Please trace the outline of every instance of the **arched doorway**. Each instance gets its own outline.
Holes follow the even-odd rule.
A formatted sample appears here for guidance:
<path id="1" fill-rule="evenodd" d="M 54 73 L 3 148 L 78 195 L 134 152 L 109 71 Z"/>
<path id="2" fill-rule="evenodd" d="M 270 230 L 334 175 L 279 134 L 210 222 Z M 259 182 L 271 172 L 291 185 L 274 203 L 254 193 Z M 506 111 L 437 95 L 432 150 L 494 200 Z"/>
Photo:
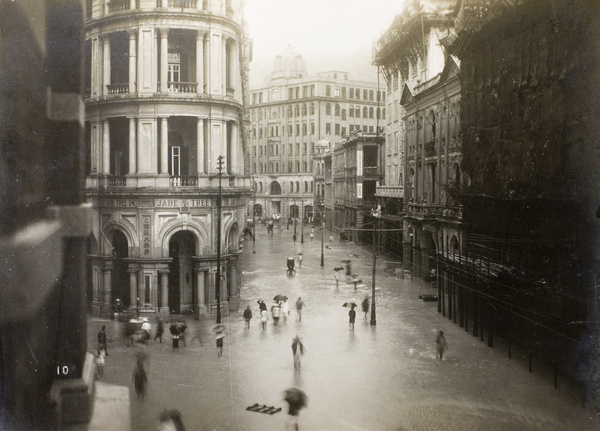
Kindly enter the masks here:
<path id="1" fill-rule="evenodd" d="M 116 230 L 112 231 L 112 252 L 114 257 L 112 275 L 112 297 L 113 305 L 118 298 L 124 306 L 128 307 L 130 302 L 129 287 L 129 275 L 127 271 L 127 264 L 125 260 L 128 256 L 128 244 L 127 239 L 123 232 Z"/>
<path id="2" fill-rule="evenodd" d="M 193 277 L 193 258 L 195 251 L 195 239 L 192 233 L 188 231 L 181 231 L 174 234 L 169 243 L 169 256 L 172 260 L 169 264 L 168 303 L 170 314 L 178 314 L 192 310 L 194 306 L 195 277 Z"/>

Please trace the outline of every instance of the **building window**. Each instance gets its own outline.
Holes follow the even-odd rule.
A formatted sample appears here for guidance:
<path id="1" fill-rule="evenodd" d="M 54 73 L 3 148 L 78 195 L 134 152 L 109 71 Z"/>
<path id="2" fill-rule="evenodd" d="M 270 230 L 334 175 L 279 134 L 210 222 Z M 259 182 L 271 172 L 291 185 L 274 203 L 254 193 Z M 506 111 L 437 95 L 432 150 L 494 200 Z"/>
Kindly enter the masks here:
<path id="1" fill-rule="evenodd" d="M 342 121 L 345 121 L 346 119 L 346 110 L 344 109 L 342 109 L 341 113 L 341 117 Z"/>
<path id="2" fill-rule="evenodd" d="M 331 97 L 331 87 L 330 85 L 326 85 L 326 97 Z"/>
<path id="3" fill-rule="evenodd" d="M 329 135 L 331 134 L 331 123 L 326 123 L 326 134 Z"/>
<path id="4" fill-rule="evenodd" d="M 300 109 L 299 105 L 295 105 L 294 108 L 294 113 L 297 118 L 300 114 Z"/>
<path id="5" fill-rule="evenodd" d="M 291 117 L 289 118 L 293 117 L 293 109 L 291 105 L 288 108 L 288 117 Z"/>
<path id="6" fill-rule="evenodd" d="M 358 105 L 355 109 L 355 116 L 356 118 L 360 118 L 360 108 Z"/>
<path id="7" fill-rule="evenodd" d="M 292 136 L 293 132 L 293 125 L 288 125 L 288 135 L 291 136 Z"/>
<path id="8" fill-rule="evenodd" d="M 288 98 L 289 100 L 293 100 L 294 93 L 293 88 L 289 88 L 288 91 Z"/>
<path id="9" fill-rule="evenodd" d="M 336 97 L 340 97 L 340 87 L 335 87 L 334 90 L 334 96 Z"/>
<path id="10" fill-rule="evenodd" d="M 170 175 L 175 176 L 181 176 L 181 146 L 171 146 L 170 149 L 171 154 L 170 157 Z"/>
<path id="11" fill-rule="evenodd" d="M 364 107 L 363 110 L 363 118 L 368 118 L 368 111 L 367 107 Z"/>
<path id="12" fill-rule="evenodd" d="M 335 106 L 335 116 L 340 116 L 340 106 L 341 105 L 337 104 Z"/>
<path id="13" fill-rule="evenodd" d="M 315 113 L 315 108 L 314 103 L 311 103 L 310 106 L 310 115 L 314 115 Z"/>
<path id="14" fill-rule="evenodd" d="M 307 154 L 307 143 L 305 143 L 307 142 L 303 143 L 303 153 L 306 154 Z"/>
<path id="15" fill-rule="evenodd" d="M 308 172 L 308 166 L 307 162 L 303 162 L 303 172 Z M 307 189 L 307 187 L 304 188 Z M 307 191 L 306 189 L 305 191 Z M 306 185 L 306 182 L 305 183 Z"/>
<path id="16" fill-rule="evenodd" d="M 302 104 L 302 115 L 305 116 L 307 115 L 307 106 L 304 102 L 304 104 Z"/>
<path id="17" fill-rule="evenodd" d="M 331 115 L 331 105 L 332 104 L 328 103 L 326 105 L 326 115 Z"/>
<path id="18" fill-rule="evenodd" d="M 372 101 L 374 100 L 374 92 L 373 90 L 369 90 L 369 100 Z"/>
<path id="19" fill-rule="evenodd" d="M 341 90 L 341 97 L 345 99 L 346 97 L 347 90 L 346 87 L 342 87 Z"/>
<path id="20" fill-rule="evenodd" d="M 296 136 L 299 136 L 300 134 L 300 125 L 298 124 L 296 124 Z"/>
<path id="21" fill-rule="evenodd" d="M 314 135 L 315 133 L 315 124 L 313 123 L 311 123 L 311 135 Z"/>
<path id="22" fill-rule="evenodd" d="M 303 123 L 303 128 L 302 126 L 303 131 L 303 135 L 306 136 L 308 134 L 307 129 L 307 124 L 305 123 Z"/>
<path id="23" fill-rule="evenodd" d="M 342 127 L 341 131 L 341 135 L 342 137 L 346 137 L 347 136 L 346 133 L 346 127 Z"/>
<path id="24" fill-rule="evenodd" d="M 369 110 L 369 118 L 372 119 L 374 118 L 374 111 L 373 107 L 370 107 Z"/>
<path id="25" fill-rule="evenodd" d="M 354 107 L 351 105 L 349 108 L 349 117 L 352 118 L 354 117 Z"/>
<path id="26" fill-rule="evenodd" d="M 340 135 L 340 124 L 337 124 L 336 122 L 335 127 L 335 135 Z"/>
<path id="27" fill-rule="evenodd" d="M 356 99 L 359 100 L 360 98 L 360 89 L 356 89 L 355 93 L 356 95 Z"/>

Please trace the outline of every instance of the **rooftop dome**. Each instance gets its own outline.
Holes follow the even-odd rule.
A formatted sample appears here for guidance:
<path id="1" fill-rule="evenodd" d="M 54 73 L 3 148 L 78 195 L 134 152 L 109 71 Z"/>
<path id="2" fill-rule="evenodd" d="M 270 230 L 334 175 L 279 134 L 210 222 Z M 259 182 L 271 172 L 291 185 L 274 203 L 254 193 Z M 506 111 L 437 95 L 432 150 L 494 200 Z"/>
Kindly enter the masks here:
<path id="1" fill-rule="evenodd" d="M 272 79 L 281 78 L 301 78 L 307 74 L 305 61 L 301 54 L 292 48 L 289 45 L 286 49 L 275 57 L 272 75 Z"/>

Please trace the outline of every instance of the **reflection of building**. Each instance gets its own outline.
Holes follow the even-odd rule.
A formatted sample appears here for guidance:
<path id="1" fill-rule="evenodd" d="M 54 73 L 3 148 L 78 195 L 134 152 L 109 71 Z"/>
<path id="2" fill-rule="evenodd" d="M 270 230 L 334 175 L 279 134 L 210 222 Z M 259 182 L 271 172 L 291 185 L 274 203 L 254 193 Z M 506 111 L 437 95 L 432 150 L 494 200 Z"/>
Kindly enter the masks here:
<path id="1" fill-rule="evenodd" d="M 382 179 L 384 175 L 382 166 L 384 138 L 379 136 L 375 133 L 361 133 L 354 133 L 350 139 L 341 141 L 334 146 L 332 158 L 332 167 L 333 213 L 332 217 L 334 226 L 348 233 L 348 239 L 352 238 L 356 242 L 366 239 L 361 233 L 366 227 L 366 219 L 377 205 L 375 194 L 377 185 Z"/>
<path id="2" fill-rule="evenodd" d="M 86 138 L 90 154 L 87 166 L 87 198 L 93 204 L 94 230 L 90 248 L 92 264 L 89 276 L 93 315 L 111 316 L 113 302 L 118 298 L 130 309 L 166 313 L 194 312 L 197 316 L 215 311 L 216 236 L 221 235 L 221 296 L 224 308 L 236 309 L 239 297 L 239 237 L 243 227 L 246 201 L 251 188 L 243 178 L 242 111 L 246 81 L 247 59 L 240 0 L 180 1 L 163 0 L 113 1 L 93 0 L 86 27 L 86 111 Z M 224 155 L 222 231 L 216 233 L 218 173 L 217 159 Z"/>
<path id="3" fill-rule="evenodd" d="M 435 267 L 435 250 L 447 249 L 452 243 L 454 248 L 460 238 L 460 213 L 457 203 L 448 197 L 443 185 L 460 180 L 459 102 L 460 98 L 459 63 L 445 52 L 445 46 L 452 40 L 455 15 L 452 9 L 454 1 L 442 0 L 415 0 L 407 2 L 402 14 L 397 16 L 392 25 L 379 41 L 375 61 L 381 68 L 388 84 L 388 102 L 393 103 L 386 138 L 386 185 L 378 187 L 377 195 L 382 205 L 381 228 L 398 229 L 399 233 L 383 233 L 384 246 L 389 250 L 402 255 L 405 267 L 418 276 L 429 273 L 431 267 Z"/>
<path id="4" fill-rule="evenodd" d="M 317 141 L 334 144 L 354 131 L 369 133 L 377 132 L 378 117 L 385 116 L 385 110 L 380 111 L 377 100 L 385 95 L 384 91 L 379 92 L 375 82 L 349 80 L 347 72 L 326 72 L 308 77 L 302 56 L 289 48 L 276 57 L 271 78 L 265 85 L 253 88 L 251 94 L 250 114 L 251 120 L 250 171 L 257 175 L 257 213 L 265 218 L 280 213 L 284 218 L 297 217 L 308 219 L 314 217 L 323 193 L 323 182 L 314 182 L 313 156 L 317 151 Z"/>

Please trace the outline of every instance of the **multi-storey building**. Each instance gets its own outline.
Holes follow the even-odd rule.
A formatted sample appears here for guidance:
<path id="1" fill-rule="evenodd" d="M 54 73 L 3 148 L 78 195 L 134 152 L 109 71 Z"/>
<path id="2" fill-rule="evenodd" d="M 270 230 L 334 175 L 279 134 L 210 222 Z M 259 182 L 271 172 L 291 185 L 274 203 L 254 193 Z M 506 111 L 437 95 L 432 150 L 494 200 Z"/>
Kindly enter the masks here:
<path id="1" fill-rule="evenodd" d="M 458 76 L 458 62 L 445 53 L 445 47 L 453 38 L 454 21 L 456 14 L 453 9 L 454 1 L 442 0 L 417 0 L 407 2 L 404 9 L 378 43 L 375 60 L 388 84 L 388 117 L 386 137 L 386 184 L 378 187 L 377 195 L 382 205 L 381 225 L 387 232 L 382 235 L 386 249 L 403 255 L 404 266 L 418 276 L 429 272 L 435 262 L 428 257 L 443 248 L 454 247 L 459 239 L 460 212 L 456 202 L 448 197 L 442 185 L 460 179 L 460 138 L 458 134 L 460 87 Z"/>
<path id="2" fill-rule="evenodd" d="M 336 144 L 332 152 L 332 173 L 333 225 L 342 232 L 342 238 L 357 242 L 365 240 L 364 231 L 371 226 L 373 221 L 366 222 L 378 205 L 375 196 L 377 184 L 383 179 L 384 174 L 383 163 L 383 150 L 384 138 L 376 133 L 353 132 L 349 139 L 344 139 Z"/>
<path id="3" fill-rule="evenodd" d="M 385 92 L 379 90 L 376 82 L 349 80 L 347 72 L 334 71 L 308 76 L 303 57 L 289 47 L 275 59 L 273 72 L 268 82 L 261 86 L 254 87 L 251 92 L 250 109 L 251 132 L 250 145 L 250 169 L 257 183 L 257 200 L 255 214 L 268 218 L 278 213 L 285 220 L 300 218 L 309 221 L 314 217 L 314 207 L 322 200 L 324 184 L 321 180 L 315 185 L 313 159 L 317 142 L 321 140 L 320 149 L 332 148 L 334 143 L 356 131 L 375 133 L 381 118 L 385 117 L 385 108 L 379 105 L 385 96 Z"/>
<path id="4" fill-rule="evenodd" d="M 197 317 L 238 307 L 240 278 L 239 239 L 243 228 L 246 202 L 251 191 L 250 184 L 244 178 L 243 110 L 248 58 L 242 19 L 241 0 L 175 0 L 92 0 L 86 27 L 86 138 L 89 154 L 86 191 L 88 200 L 93 206 L 93 233 L 89 252 L 92 262 L 89 275 L 91 306 L 93 315 L 110 316 L 116 308 L 167 314 L 193 311 Z M 222 199 L 222 212 L 216 211 L 220 195 Z"/>

